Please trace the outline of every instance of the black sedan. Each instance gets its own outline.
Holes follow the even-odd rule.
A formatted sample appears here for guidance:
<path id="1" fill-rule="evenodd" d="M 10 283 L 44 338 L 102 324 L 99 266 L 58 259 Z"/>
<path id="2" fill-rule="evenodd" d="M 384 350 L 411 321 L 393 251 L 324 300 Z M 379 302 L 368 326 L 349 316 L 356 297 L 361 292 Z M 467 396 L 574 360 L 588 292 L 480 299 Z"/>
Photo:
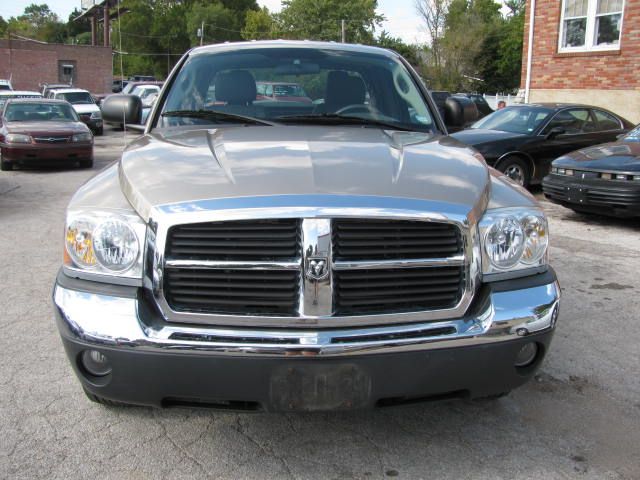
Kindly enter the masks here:
<path id="1" fill-rule="evenodd" d="M 640 216 L 640 125 L 617 141 L 577 151 L 556 159 L 552 164 L 551 174 L 543 179 L 543 189 L 545 196 L 550 200 L 579 212 L 619 216 Z"/>
<path id="2" fill-rule="evenodd" d="M 464 143 L 475 147 L 485 158 L 488 164 L 504 173 L 518 183 L 524 186 L 534 183 L 540 183 L 545 175 L 549 173 L 551 162 L 559 156 L 581 148 L 616 140 L 617 136 L 630 130 L 633 126 L 630 122 L 604 109 L 581 105 L 557 104 L 528 104 L 510 106 L 494 112 L 478 121 L 469 129 L 454 133 L 453 137 Z"/>

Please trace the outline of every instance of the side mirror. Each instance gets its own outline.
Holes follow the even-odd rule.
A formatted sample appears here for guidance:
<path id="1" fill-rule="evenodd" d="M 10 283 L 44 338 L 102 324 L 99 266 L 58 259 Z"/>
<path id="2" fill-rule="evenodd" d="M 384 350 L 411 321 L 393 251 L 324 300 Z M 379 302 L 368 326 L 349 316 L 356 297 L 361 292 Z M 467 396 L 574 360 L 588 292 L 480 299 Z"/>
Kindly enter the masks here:
<path id="1" fill-rule="evenodd" d="M 553 127 L 547 134 L 547 139 L 551 139 L 556 138 L 556 137 L 565 133 L 565 129 L 562 127 Z"/>
<path id="2" fill-rule="evenodd" d="M 102 103 L 102 115 L 104 120 L 111 123 L 122 124 L 140 124 L 142 113 L 142 103 L 140 98 L 136 96 L 123 94 L 116 94 L 106 97 Z"/>
<path id="3" fill-rule="evenodd" d="M 444 120 L 447 127 L 463 127 L 477 120 L 479 115 L 477 107 L 473 101 L 466 97 L 453 97 L 453 96 L 446 99 L 444 107 L 445 116 Z"/>

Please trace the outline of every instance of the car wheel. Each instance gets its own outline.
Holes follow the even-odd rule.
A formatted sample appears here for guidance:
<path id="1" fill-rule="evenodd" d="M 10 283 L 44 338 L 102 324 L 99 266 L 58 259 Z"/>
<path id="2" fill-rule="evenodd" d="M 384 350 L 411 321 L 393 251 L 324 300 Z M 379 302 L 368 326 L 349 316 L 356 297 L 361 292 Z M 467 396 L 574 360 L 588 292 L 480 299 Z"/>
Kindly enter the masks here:
<path id="1" fill-rule="evenodd" d="M 531 178 L 531 175 L 529 167 L 526 161 L 519 157 L 512 156 L 502 160 L 496 165 L 496 169 L 500 171 L 517 183 L 525 188 L 529 186 Z"/>
<path id="2" fill-rule="evenodd" d="M 107 399 L 94 394 L 88 391 L 87 389 L 83 388 L 83 390 L 87 398 L 91 401 L 105 406 L 116 407 L 131 407 L 136 405 L 129 404 L 122 402 Z"/>
<path id="3" fill-rule="evenodd" d="M 80 168 L 92 168 L 93 166 L 93 159 L 88 159 L 90 160 L 82 160 L 79 162 Z"/>
<path id="4" fill-rule="evenodd" d="M 97 129 L 94 134 L 96 136 L 102 136 L 103 134 L 103 127 L 102 127 L 98 129 Z"/>

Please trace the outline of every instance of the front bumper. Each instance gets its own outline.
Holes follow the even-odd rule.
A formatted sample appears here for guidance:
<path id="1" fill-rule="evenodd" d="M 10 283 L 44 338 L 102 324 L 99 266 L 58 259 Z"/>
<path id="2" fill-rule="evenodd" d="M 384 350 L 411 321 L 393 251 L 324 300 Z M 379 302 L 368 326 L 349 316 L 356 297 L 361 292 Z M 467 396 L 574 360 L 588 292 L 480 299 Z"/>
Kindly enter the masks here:
<path id="1" fill-rule="evenodd" d="M 591 179 L 582 179 L 571 176 L 551 174 L 545 177 L 543 181 L 543 190 L 546 197 L 551 201 L 575 210 L 605 215 L 626 216 L 640 216 L 640 182 L 635 181 Z"/>
<path id="2" fill-rule="evenodd" d="M 93 158 L 93 145 L 89 144 L 81 144 L 75 145 L 68 143 L 58 145 L 37 144 L 13 145 L 1 145 L 3 162 L 22 164 L 33 164 L 50 162 L 59 160 L 70 161 L 87 160 Z"/>
<path id="3" fill-rule="evenodd" d="M 67 354 L 84 388 L 102 398 L 136 404 L 157 406 L 194 405 L 274 411 L 352 409 L 407 402 L 444 395 L 479 397 L 506 392 L 526 382 L 539 366 L 550 343 L 558 313 L 560 290 L 554 272 L 550 271 L 530 278 L 484 285 L 477 295 L 473 306 L 464 318 L 393 326 L 326 330 L 234 329 L 166 323 L 145 298 L 144 291 L 134 287 L 101 287 L 92 282 L 70 279 L 60 273 L 53 292 L 57 322 Z M 80 359 L 86 349 L 97 350 L 108 358 L 113 371 L 104 377 L 94 377 L 87 372 Z M 534 362 L 526 367 L 514 367 L 515 359 L 522 346 L 530 342 L 538 344 L 538 354 Z"/>

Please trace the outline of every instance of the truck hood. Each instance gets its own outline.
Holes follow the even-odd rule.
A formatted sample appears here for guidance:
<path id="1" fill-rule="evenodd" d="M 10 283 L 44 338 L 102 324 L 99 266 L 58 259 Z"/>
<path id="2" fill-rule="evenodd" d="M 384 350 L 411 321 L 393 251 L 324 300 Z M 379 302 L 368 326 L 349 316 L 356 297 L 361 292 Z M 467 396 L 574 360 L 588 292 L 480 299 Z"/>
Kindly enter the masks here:
<path id="1" fill-rule="evenodd" d="M 339 195 L 407 198 L 457 204 L 457 210 L 467 214 L 475 208 L 485 209 L 490 187 L 488 168 L 483 159 L 466 146 L 450 138 L 422 133 L 380 130 L 375 128 L 302 126 L 242 126 L 214 129 L 183 130 L 179 129 L 156 130 L 137 139 L 124 151 L 119 167 L 121 188 L 129 201 L 143 219 L 148 220 L 154 208 L 201 200 L 282 195 Z"/>

